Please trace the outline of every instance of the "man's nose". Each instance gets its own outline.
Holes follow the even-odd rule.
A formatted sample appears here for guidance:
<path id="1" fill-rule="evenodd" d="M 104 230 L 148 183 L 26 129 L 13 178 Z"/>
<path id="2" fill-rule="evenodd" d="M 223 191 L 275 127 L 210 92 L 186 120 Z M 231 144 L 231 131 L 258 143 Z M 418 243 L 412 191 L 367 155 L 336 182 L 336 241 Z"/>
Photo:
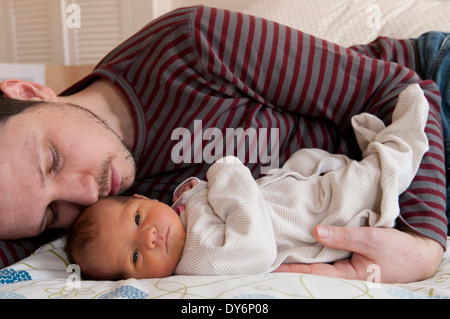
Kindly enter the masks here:
<path id="1" fill-rule="evenodd" d="M 154 248 L 156 243 L 157 233 L 157 231 L 155 227 L 154 226 L 150 226 L 141 230 L 141 244 L 142 242 L 145 248 L 150 250 Z"/>
<path id="2" fill-rule="evenodd" d="M 78 174 L 67 177 L 63 182 L 59 184 L 59 192 L 61 200 L 84 206 L 88 206 L 93 204 L 98 201 L 99 193 L 98 187 L 98 183 L 95 177 L 89 174 Z"/>

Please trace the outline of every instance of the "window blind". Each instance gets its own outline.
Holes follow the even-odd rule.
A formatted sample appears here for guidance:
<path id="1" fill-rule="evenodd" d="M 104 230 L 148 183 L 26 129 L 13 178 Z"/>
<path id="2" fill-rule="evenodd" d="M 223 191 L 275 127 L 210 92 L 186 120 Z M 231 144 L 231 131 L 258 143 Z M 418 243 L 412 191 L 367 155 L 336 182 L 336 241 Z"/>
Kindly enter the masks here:
<path id="1" fill-rule="evenodd" d="M 121 3 L 123 0 L 78 0 L 73 3 L 79 4 L 81 23 L 80 28 L 73 28 L 76 53 L 73 63 L 78 65 L 89 64 L 97 64 L 101 58 L 116 46 L 123 40 L 123 32 L 125 21 L 123 21 L 123 14 L 127 14 L 125 10 L 121 10 Z"/>
<path id="2" fill-rule="evenodd" d="M 169 11 L 170 0 L 42 0 L 0 0 L 0 17 L 4 17 L 0 20 L 0 40 L 4 45 L 0 53 L 1 62 L 78 65 L 90 65 L 98 63 L 100 59 L 134 32 L 161 13 L 160 10 Z M 77 19 L 80 23 L 79 27 L 73 24 L 73 19 Z"/>
<path id="3" fill-rule="evenodd" d="M 49 12 L 49 4 L 48 0 L 35 0 L 33 1 L 19 0 L 10 1 L 11 19 L 11 25 L 13 44 L 13 52 L 14 62 L 23 63 L 31 62 L 34 63 L 49 63 L 54 60 L 50 20 L 48 16 Z"/>

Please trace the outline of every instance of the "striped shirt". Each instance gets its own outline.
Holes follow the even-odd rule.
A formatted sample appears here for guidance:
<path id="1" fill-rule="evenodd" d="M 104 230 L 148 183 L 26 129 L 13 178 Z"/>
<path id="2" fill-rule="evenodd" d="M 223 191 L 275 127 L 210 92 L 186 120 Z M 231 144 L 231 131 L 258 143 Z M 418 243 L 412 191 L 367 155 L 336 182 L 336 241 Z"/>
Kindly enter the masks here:
<path id="1" fill-rule="evenodd" d="M 181 219 L 186 230 L 186 241 L 183 252 L 175 273 L 179 275 L 245 275 L 271 272 L 283 263 L 327 263 L 350 257 L 351 252 L 325 247 L 318 242 L 313 235 L 313 228 L 317 225 L 331 225 L 345 227 L 371 226 L 376 227 L 393 227 L 399 212 L 398 197 L 409 185 L 416 173 L 423 155 L 428 149 L 428 141 L 424 129 L 428 114 L 428 104 L 418 85 L 412 85 L 400 94 L 399 101 L 394 111 L 392 124 L 386 128 L 375 115 L 364 113 L 353 117 L 352 124 L 363 155 L 362 161 L 351 160 L 345 155 L 332 154 L 318 149 L 301 149 L 294 153 L 280 169 L 274 169 L 262 178 L 254 180 L 249 170 L 235 157 L 226 157 L 213 164 L 207 173 L 208 182 L 202 181 L 180 197 L 180 204 L 185 204 L 185 209 L 181 214 Z"/>
<path id="2" fill-rule="evenodd" d="M 421 79 L 413 70 L 417 68 L 413 41 L 382 38 L 370 45 L 344 48 L 285 26 L 253 16 L 202 6 L 175 10 L 151 22 L 108 54 L 98 65 L 92 74 L 64 93 L 69 94 L 81 89 L 99 76 L 108 79 L 122 92 L 133 108 L 137 133 L 133 152 L 137 161 L 137 177 L 131 190 L 170 203 L 172 192 L 180 182 L 193 175 L 203 180 L 212 161 L 224 155 L 235 155 L 240 150 L 238 144 L 226 143 L 226 131 L 231 128 L 254 129 L 258 134 L 262 128 L 267 136 L 256 136 L 257 140 L 272 141 L 271 132 L 277 132 L 279 165 L 283 164 L 299 148 L 318 148 L 333 153 L 344 154 L 356 159 L 362 158 L 350 124 L 351 116 L 364 112 L 375 114 L 388 125 L 399 94 L 411 83 L 419 83 L 430 105 L 429 119 L 426 128 L 430 149 L 424 157 L 416 177 L 410 187 L 400 198 L 401 211 L 400 222 L 446 246 L 445 187 L 444 153 L 440 111 L 440 94 L 434 81 Z M 266 164 L 254 159 L 254 142 L 250 141 L 245 149 L 245 162 L 256 179 L 262 175 L 261 170 Z M 190 134 L 183 135 L 190 147 L 185 153 L 181 162 L 173 157 L 172 151 L 184 138 L 171 134 L 185 128 Z M 217 128 L 222 134 L 223 139 L 217 138 Z M 223 150 L 219 151 L 217 145 L 223 145 Z M 405 67 L 392 61 L 397 61 L 409 67 Z"/>
<path id="3" fill-rule="evenodd" d="M 357 159 L 361 157 L 350 124 L 350 116 L 363 112 L 375 114 L 388 124 L 399 92 L 412 83 L 419 83 L 431 105 L 429 120 L 426 130 L 431 146 L 429 153 L 425 156 L 416 178 L 407 192 L 400 197 L 402 222 L 409 227 L 446 245 L 445 186 L 444 154 L 440 118 L 440 97 L 437 87 L 432 81 L 422 80 L 413 71 L 398 64 L 385 62 L 372 57 L 398 62 L 414 70 L 417 66 L 415 48 L 411 41 L 382 38 L 371 45 L 344 48 L 285 26 L 252 16 L 201 6 L 175 10 L 151 22 L 108 54 L 90 75 L 66 91 L 65 95 L 77 92 L 99 77 L 108 79 L 121 91 L 132 107 L 137 131 L 133 152 L 137 161 L 137 180 L 130 191 L 161 199 L 168 203 L 177 184 L 190 176 L 204 177 L 215 155 L 230 155 L 239 148 L 231 145 L 225 152 L 211 143 L 227 144 L 214 137 L 219 129 L 225 137 L 227 128 L 253 128 L 256 132 L 268 133 L 265 137 L 269 142 L 271 132 L 277 132 L 279 161 L 281 166 L 297 149 L 315 147 L 334 153 L 342 153 Z M 192 147 L 181 162 L 173 160 L 172 151 L 180 143 L 181 137 L 172 138 L 172 132 L 185 127 L 190 133 Z M 261 168 L 268 164 L 253 160 L 254 149 L 247 142 L 246 163 L 256 179 L 261 175 Z"/>

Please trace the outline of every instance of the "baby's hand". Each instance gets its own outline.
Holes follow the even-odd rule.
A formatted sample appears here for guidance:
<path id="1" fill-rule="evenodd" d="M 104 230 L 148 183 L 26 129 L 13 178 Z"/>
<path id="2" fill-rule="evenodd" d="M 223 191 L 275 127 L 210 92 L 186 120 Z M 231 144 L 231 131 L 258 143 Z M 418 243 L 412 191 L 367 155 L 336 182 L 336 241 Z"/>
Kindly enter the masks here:
<path id="1" fill-rule="evenodd" d="M 172 202 L 174 203 L 181 197 L 183 193 L 190 190 L 198 184 L 198 181 L 194 178 L 191 179 L 187 181 L 177 189 L 172 198 Z"/>

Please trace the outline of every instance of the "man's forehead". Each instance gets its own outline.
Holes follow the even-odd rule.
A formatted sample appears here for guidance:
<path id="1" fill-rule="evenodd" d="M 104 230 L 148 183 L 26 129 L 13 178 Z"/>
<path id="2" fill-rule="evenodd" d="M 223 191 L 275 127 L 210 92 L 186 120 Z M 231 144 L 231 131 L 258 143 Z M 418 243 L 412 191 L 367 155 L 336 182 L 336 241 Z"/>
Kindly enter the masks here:
<path id="1" fill-rule="evenodd" d="M 77 113 L 91 116 L 99 120 L 101 120 L 97 115 L 88 109 L 76 104 L 63 102 L 43 101 L 40 103 L 38 103 L 34 106 L 26 110 L 31 112 L 36 111 L 40 111 L 44 110 L 54 112 L 65 114 L 72 114 Z"/>

